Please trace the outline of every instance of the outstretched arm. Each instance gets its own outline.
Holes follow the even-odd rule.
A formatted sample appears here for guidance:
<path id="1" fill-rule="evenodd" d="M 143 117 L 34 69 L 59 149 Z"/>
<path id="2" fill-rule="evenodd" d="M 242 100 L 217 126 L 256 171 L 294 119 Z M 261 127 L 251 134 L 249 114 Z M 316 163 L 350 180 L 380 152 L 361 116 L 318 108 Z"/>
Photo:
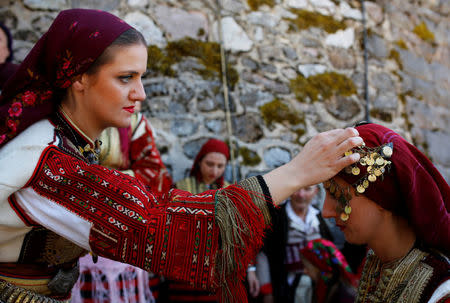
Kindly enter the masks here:
<path id="1" fill-rule="evenodd" d="M 356 129 L 351 128 L 345 129 L 337 129 L 318 134 L 309 141 L 298 155 L 288 163 L 273 170 L 263 176 L 268 186 L 274 203 L 279 204 L 294 192 L 301 188 L 322 182 L 332 177 L 345 167 L 359 160 L 359 154 L 355 153 L 349 156 L 344 156 L 344 152 L 363 143 L 363 139 L 359 137 Z"/>

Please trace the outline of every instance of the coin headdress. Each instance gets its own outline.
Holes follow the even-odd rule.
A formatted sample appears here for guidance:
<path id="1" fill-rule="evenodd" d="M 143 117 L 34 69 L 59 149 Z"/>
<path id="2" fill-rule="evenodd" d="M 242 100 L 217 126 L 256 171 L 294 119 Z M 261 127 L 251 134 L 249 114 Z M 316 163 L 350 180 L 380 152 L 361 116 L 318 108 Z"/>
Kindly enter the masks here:
<path id="1" fill-rule="evenodd" d="M 379 178 L 383 181 L 384 174 L 390 170 L 391 163 L 390 159 L 393 153 L 393 143 L 389 142 L 380 146 L 371 148 L 364 144 L 345 153 L 346 156 L 356 153 L 360 153 L 360 160 L 356 163 L 345 168 L 343 172 L 356 176 L 361 176 L 357 181 L 350 185 L 356 188 L 356 194 L 363 194 L 369 186 Z M 353 198 L 349 187 L 344 188 L 339 185 L 332 179 L 324 182 L 324 186 L 338 202 L 336 211 L 340 214 L 340 219 L 343 221 L 347 221 L 351 212 L 350 200 Z M 360 166 L 366 168 L 361 170 Z"/>

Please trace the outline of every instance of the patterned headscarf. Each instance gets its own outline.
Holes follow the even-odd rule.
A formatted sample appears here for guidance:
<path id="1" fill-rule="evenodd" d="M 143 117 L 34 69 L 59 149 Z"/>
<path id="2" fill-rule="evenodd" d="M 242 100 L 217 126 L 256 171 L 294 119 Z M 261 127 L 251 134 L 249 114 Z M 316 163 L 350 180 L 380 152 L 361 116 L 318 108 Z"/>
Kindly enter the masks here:
<path id="1" fill-rule="evenodd" d="M 200 167 L 200 162 L 206 154 L 212 152 L 216 152 L 220 153 L 224 155 L 228 161 L 230 156 L 228 147 L 226 143 L 220 140 L 216 139 L 209 139 L 202 147 L 198 153 L 195 159 L 192 167 L 190 172 L 190 176 L 194 176 L 197 180 L 197 181 L 202 182 L 202 177 Z M 223 187 L 224 182 L 224 178 L 222 174 L 222 176 L 218 178 L 215 182 L 219 187 Z"/>
<path id="2" fill-rule="evenodd" d="M 366 124 L 355 127 L 368 147 L 375 147 L 392 142 L 393 152 L 390 158 L 391 168 L 383 174 L 383 178 L 379 178 L 374 182 L 370 182 L 369 187 L 365 190 L 364 195 L 385 209 L 403 217 L 409 221 L 419 239 L 428 246 L 440 249 L 446 254 L 450 254 L 450 187 L 436 168 L 425 155 L 399 135 L 390 129 L 376 124 Z M 342 171 L 338 175 L 350 184 L 355 184 L 368 167 L 357 164 L 362 173 L 356 176 Z"/>
<path id="3" fill-rule="evenodd" d="M 66 89 L 72 84 L 74 77 L 85 72 L 110 44 L 131 26 L 112 14 L 99 10 L 77 9 L 71 9 L 60 12 L 48 30 L 36 44 L 4 88 L 0 100 L 0 148 L 30 125 L 46 117 L 56 109 Z"/>
<path id="4" fill-rule="evenodd" d="M 316 291 L 315 291 L 317 302 L 320 303 L 324 302 L 327 296 L 329 288 L 333 285 L 329 285 L 333 282 L 333 274 L 337 272 L 351 284 L 356 287 L 357 283 L 357 277 L 352 272 L 344 256 L 334 244 L 328 240 L 319 238 L 309 241 L 305 247 L 300 250 L 302 257 L 320 270 L 320 280 L 316 282 Z"/>

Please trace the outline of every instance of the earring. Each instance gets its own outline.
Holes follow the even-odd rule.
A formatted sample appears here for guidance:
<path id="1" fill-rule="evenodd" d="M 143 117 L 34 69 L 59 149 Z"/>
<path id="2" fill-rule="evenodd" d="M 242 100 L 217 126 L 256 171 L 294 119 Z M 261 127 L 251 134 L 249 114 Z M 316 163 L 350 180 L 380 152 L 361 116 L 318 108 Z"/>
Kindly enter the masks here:
<path id="1" fill-rule="evenodd" d="M 352 209 L 350 205 L 350 201 L 352 197 L 349 186 L 345 189 L 340 186 L 331 178 L 323 183 L 325 189 L 327 189 L 334 199 L 338 202 L 336 208 L 336 212 L 340 214 L 340 219 L 344 222 L 348 220 L 351 213 Z"/>

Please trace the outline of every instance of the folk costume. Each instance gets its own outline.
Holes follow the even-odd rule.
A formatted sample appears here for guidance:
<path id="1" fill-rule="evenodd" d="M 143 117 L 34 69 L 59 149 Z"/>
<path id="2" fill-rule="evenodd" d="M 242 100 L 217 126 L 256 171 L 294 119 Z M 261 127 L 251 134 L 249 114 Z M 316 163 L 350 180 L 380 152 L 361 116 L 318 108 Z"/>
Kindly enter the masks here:
<path id="1" fill-rule="evenodd" d="M 264 283 L 261 287 L 266 294 L 273 293 L 275 302 L 295 302 L 296 290 L 299 286 L 303 292 L 302 298 L 305 300 L 311 299 L 312 294 L 310 290 L 311 283 L 310 279 L 302 279 L 304 268 L 300 254 L 300 250 L 311 240 L 321 238 L 332 240 L 333 238 L 329 228 L 318 209 L 311 205 L 308 206 L 307 214 L 304 220 L 297 215 L 292 208 L 289 198 L 281 207 L 273 210 L 272 218 L 273 224 L 272 228 L 268 232 L 264 242 L 263 252 L 267 257 L 268 264 L 260 267 L 268 268 L 269 273 L 269 277 L 264 279 Z"/>
<path id="2" fill-rule="evenodd" d="M 325 239 L 316 239 L 308 242 L 306 246 L 301 249 L 302 258 L 317 268 L 320 272 L 320 276 L 319 280 L 315 282 L 315 290 L 313 296 L 313 302 L 322 303 L 353 303 L 356 295 L 357 277 L 352 273 L 351 269 L 344 256 L 332 242 Z"/>
<path id="3" fill-rule="evenodd" d="M 200 169 L 200 163 L 206 154 L 213 152 L 221 153 L 225 156 L 228 162 L 230 156 L 228 147 L 224 141 L 212 138 L 204 143 L 196 156 L 190 172 L 190 176 L 177 182 L 175 186 L 179 189 L 185 190 L 192 193 L 200 193 L 212 189 L 219 189 L 225 186 L 229 185 L 224 179 L 223 175 L 218 178 L 214 183 L 210 184 L 204 183 Z M 197 302 L 212 303 L 217 302 L 217 294 L 206 291 L 193 289 L 193 288 L 186 284 L 173 281 L 167 281 L 166 285 L 167 291 L 167 302 L 173 303 L 182 302 Z"/>
<path id="4" fill-rule="evenodd" d="M 58 106 L 67 88 L 72 84 L 74 76 L 84 73 L 89 67 L 116 38 L 131 27 L 115 16 L 98 10 L 73 9 L 61 12 L 45 34 L 37 43 L 4 88 L 0 100 L 0 300 L 12 302 L 66 302 L 70 296 L 70 291 L 78 276 L 77 260 L 89 250 L 94 254 L 133 265 L 175 280 L 185 281 L 194 287 L 219 291 L 219 300 L 231 302 L 246 302 L 245 290 L 241 282 L 244 278 L 246 266 L 256 253 L 260 244 L 264 228 L 269 222 L 268 210 L 270 199 L 270 193 L 261 175 L 220 190 L 194 195 L 183 190 L 173 189 L 160 196 L 156 195 L 140 181 L 116 170 L 97 165 L 100 142 L 92 142 Z"/>
<path id="5" fill-rule="evenodd" d="M 188 177 L 177 182 L 175 187 L 194 193 L 199 193 L 211 189 L 218 189 L 223 187 L 229 185 L 224 179 L 223 175 L 218 178 L 213 184 L 205 184 L 202 177 L 200 167 L 200 163 L 204 156 L 209 153 L 214 152 L 220 153 L 224 155 L 228 161 L 230 157 L 228 146 L 227 147 L 226 143 L 220 140 L 212 138 L 203 144 L 201 148 L 197 154 Z"/>
<path id="6" fill-rule="evenodd" d="M 364 195 L 382 207 L 406 219 L 414 230 L 417 238 L 415 246 L 401 259 L 385 264 L 372 251 L 368 254 L 361 278 L 356 302 L 366 303 L 385 302 L 399 303 L 446 302 L 450 299 L 450 264 L 449 260 L 450 250 L 450 187 L 434 166 L 420 151 L 392 130 L 376 124 L 365 124 L 356 127 L 366 146 L 353 151 L 362 154 L 360 162 L 338 173 L 345 181 L 355 187 L 357 192 Z M 337 199 L 342 205 L 341 219 L 351 215 L 351 211 L 348 207 L 349 198 L 344 194 Z M 335 195 L 340 190 L 328 188 Z"/>
<path id="7" fill-rule="evenodd" d="M 141 113 L 132 114 L 131 125 L 127 128 L 109 128 L 102 132 L 100 139 L 102 148 L 99 157 L 100 164 L 109 168 L 113 168 L 129 175 L 134 176 L 150 187 L 153 193 L 159 196 L 169 191 L 172 186 L 172 180 L 166 168 L 156 147 L 153 131 L 149 122 Z M 152 303 L 158 298 L 159 292 L 160 278 L 139 268 L 100 257 L 95 264 L 89 254 L 80 259 L 80 277 L 72 291 L 72 303 L 87 302 L 91 303 L 107 301 L 111 303 L 127 302 L 132 303 Z"/>

